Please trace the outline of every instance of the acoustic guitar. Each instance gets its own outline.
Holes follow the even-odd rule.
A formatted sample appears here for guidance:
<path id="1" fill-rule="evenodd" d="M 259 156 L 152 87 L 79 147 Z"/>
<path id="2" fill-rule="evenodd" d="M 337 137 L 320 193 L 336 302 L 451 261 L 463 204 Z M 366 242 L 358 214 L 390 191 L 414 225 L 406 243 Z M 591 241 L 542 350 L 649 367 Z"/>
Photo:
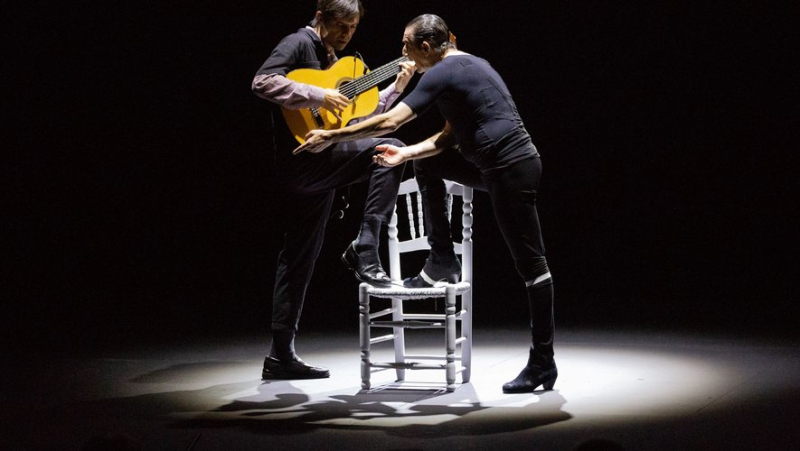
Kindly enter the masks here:
<path id="1" fill-rule="evenodd" d="M 349 56 L 340 59 L 329 68 L 324 70 L 308 69 L 297 69 L 287 74 L 288 79 L 326 89 L 336 89 L 352 101 L 340 114 L 341 120 L 328 110 L 319 108 L 288 109 L 282 107 L 282 113 L 290 130 L 300 144 L 304 143 L 306 134 L 312 129 L 335 129 L 344 127 L 351 119 L 367 116 L 377 108 L 379 101 L 379 92 L 377 85 L 400 72 L 399 62 L 407 61 L 407 57 L 401 57 L 370 72 L 361 58 Z"/>

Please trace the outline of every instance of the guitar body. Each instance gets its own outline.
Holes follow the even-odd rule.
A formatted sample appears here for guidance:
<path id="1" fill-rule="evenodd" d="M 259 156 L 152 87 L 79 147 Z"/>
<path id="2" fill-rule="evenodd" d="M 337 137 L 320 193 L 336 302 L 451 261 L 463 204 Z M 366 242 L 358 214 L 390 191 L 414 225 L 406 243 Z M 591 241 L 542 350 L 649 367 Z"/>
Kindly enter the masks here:
<path id="1" fill-rule="evenodd" d="M 306 134 L 311 130 L 318 129 L 324 129 L 328 130 L 342 128 L 352 119 L 366 116 L 370 114 L 377 108 L 379 101 L 379 91 L 376 86 L 353 97 L 349 106 L 340 113 L 341 121 L 329 110 L 305 108 L 297 110 L 282 108 L 283 115 L 291 132 L 300 144 L 304 143 Z M 343 85 L 360 77 L 369 72 L 362 60 L 354 57 L 348 56 L 340 59 L 332 66 L 326 70 L 306 69 L 297 69 L 287 74 L 288 79 L 326 89 L 338 89 Z"/>

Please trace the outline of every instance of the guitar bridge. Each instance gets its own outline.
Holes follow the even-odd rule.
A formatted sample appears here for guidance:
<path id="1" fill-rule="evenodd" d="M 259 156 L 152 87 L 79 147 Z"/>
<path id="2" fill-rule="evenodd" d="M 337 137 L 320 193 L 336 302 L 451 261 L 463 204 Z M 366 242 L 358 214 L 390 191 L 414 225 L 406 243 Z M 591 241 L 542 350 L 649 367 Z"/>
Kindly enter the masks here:
<path id="1" fill-rule="evenodd" d="M 317 108 L 310 108 L 310 111 L 313 118 L 318 127 L 324 127 L 325 124 L 319 111 Z"/>

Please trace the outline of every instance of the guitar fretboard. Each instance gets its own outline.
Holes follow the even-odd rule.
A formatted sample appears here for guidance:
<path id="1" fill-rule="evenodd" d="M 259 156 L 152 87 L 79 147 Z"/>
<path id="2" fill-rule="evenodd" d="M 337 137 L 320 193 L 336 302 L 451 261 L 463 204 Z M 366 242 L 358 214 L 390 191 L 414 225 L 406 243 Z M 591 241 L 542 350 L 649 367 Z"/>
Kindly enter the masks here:
<path id="1" fill-rule="evenodd" d="M 381 82 L 395 75 L 400 72 L 399 62 L 409 61 L 406 57 L 402 57 L 390 62 L 367 74 L 343 85 L 339 87 L 339 92 L 351 99 L 368 90 L 376 86 Z"/>

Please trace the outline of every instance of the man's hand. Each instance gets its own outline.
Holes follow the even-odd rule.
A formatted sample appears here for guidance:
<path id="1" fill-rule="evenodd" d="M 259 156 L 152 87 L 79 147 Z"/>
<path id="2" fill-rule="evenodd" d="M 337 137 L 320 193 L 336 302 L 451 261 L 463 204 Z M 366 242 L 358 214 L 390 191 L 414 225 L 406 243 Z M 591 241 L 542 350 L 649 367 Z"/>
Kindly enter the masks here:
<path id="1" fill-rule="evenodd" d="M 322 107 L 335 115 L 340 122 L 341 120 L 341 111 L 347 107 L 350 102 L 348 98 L 335 89 L 325 89 L 324 92 L 325 93 Z"/>
<path id="2" fill-rule="evenodd" d="M 397 76 L 395 82 L 395 89 L 397 93 L 402 93 L 410 81 L 414 74 L 416 70 L 415 63 L 412 61 L 408 61 L 399 63 L 400 71 Z"/>
<path id="3" fill-rule="evenodd" d="M 329 131 L 318 129 L 309 131 L 305 138 L 305 142 L 293 150 L 292 154 L 296 155 L 302 152 L 318 153 L 322 151 L 332 144 L 333 144 Z"/>
<path id="4" fill-rule="evenodd" d="M 376 150 L 382 152 L 382 153 L 373 156 L 373 162 L 381 166 L 389 167 L 396 166 L 404 162 L 407 158 L 404 152 L 407 148 L 403 147 L 403 148 L 391 145 L 380 145 L 376 146 Z"/>

